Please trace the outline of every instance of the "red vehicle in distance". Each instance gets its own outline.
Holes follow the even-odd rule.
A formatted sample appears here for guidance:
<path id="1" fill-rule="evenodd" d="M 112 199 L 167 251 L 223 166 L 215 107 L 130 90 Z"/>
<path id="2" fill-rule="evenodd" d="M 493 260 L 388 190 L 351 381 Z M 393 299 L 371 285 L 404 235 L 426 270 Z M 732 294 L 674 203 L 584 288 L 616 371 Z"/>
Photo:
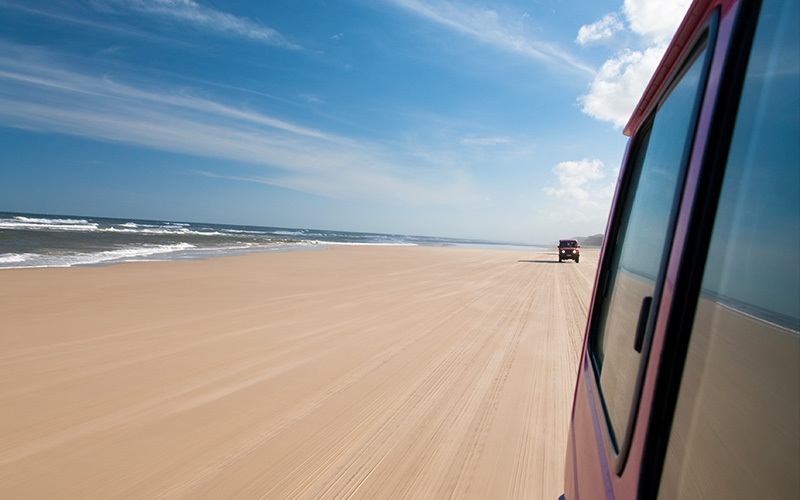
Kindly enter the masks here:
<path id="1" fill-rule="evenodd" d="M 630 138 L 624 158 L 600 256 L 574 396 L 566 458 L 564 500 L 625 499 L 799 499 L 800 488 L 800 3 L 796 0 L 694 0 L 624 131 Z"/>
<path id="2" fill-rule="evenodd" d="M 566 240 L 559 240 L 558 250 L 559 258 L 559 262 L 562 262 L 564 260 L 573 260 L 577 263 L 579 263 L 580 253 L 580 247 L 577 240 L 571 239 Z"/>

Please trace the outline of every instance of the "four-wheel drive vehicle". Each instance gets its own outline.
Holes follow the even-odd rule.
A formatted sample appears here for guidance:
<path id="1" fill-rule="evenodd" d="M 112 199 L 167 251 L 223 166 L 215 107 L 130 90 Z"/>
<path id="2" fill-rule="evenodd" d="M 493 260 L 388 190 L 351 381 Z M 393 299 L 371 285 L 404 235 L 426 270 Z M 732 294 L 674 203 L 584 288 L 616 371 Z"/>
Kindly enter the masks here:
<path id="1" fill-rule="evenodd" d="M 800 499 L 800 28 L 800 3 L 796 0 L 694 0 L 624 131 L 630 139 L 622 166 L 597 272 L 574 396 L 566 458 L 565 500 L 691 499 L 720 500 L 764 498 L 790 500 Z"/>
<path id="2" fill-rule="evenodd" d="M 559 240 L 558 250 L 559 258 L 559 262 L 570 259 L 575 261 L 577 263 L 579 262 L 580 254 L 580 248 L 577 240 L 571 239 L 567 240 Z"/>

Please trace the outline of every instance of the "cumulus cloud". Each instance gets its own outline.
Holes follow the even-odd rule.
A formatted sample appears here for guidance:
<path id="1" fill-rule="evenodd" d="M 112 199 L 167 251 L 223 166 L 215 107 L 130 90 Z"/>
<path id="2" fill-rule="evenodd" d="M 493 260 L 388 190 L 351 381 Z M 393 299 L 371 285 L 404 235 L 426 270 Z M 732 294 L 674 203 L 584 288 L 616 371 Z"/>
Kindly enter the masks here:
<path id="1" fill-rule="evenodd" d="M 561 201 L 554 210 L 546 211 L 543 215 L 549 220 L 557 222 L 568 221 L 572 223 L 581 222 L 587 227 L 602 227 L 606 220 L 616 184 L 615 179 L 611 182 L 605 181 L 606 176 L 603 170 L 603 163 L 599 160 L 586 158 L 579 161 L 565 161 L 556 165 L 552 170 L 558 181 L 559 188 L 545 187 L 543 190 L 546 195 Z"/>
<path id="2" fill-rule="evenodd" d="M 582 26 L 579 31 L 576 41 L 583 46 L 605 39 L 612 37 L 616 32 L 621 31 L 624 27 L 617 14 L 614 13 L 605 15 L 605 16 L 593 24 Z"/>
<path id="3" fill-rule="evenodd" d="M 622 10 L 630 30 L 640 37 L 640 46 L 623 50 L 605 62 L 590 84 L 588 93 L 578 98 L 578 103 L 584 113 L 599 120 L 611 122 L 619 129 L 625 125 L 665 52 L 669 42 L 680 24 L 690 4 L 690 0 L 676 0 L 672 2 L 656 2 L 645 0 L 625 0 Z M 581 28 L 578 37 L 579 44 L 581 39 L 591 41 L 593 36 L 605 37 L 605 33 L 614 33 L 607 15 L 595 23 Z"/>
<path id="4" fill-rule="evenodd" d="M 603 164 L 600 160 L 594 159 L 584 159 L 580 161 L 565 161 L 558 164 L 552 170 L 559 182 L 560 187 L 559 189 L 548 187 L 544 189 L 545 193 L 558 199 L 582 202 L 590 202 L 590 197 L 589 193 L 586 189 L 586 185 L 589 181 L 603 178 L 602 168 Z"/>
<path id="5" fill-rule="evenodd" d="M 643 52 L 628 50 L 604 63 L 597 75 L 591 83 L 589 92 L 577 99 L 583 112 L 599 120 L 612 122 L 616 128 L 621 128 L 626 124 L 641 95 L 659 63 L 667 46 L 659 45 L 647 49 Z"/>
<path id="6" fill-rule="evenodd" d="M 669 42 L 687 11 L 692 0 L 674 0 L 666 2 L 655 2 L 651 0 L 625 0 L 623 10 L 633 32 L 649 39 L 652 43 L 661 44 Z"/>

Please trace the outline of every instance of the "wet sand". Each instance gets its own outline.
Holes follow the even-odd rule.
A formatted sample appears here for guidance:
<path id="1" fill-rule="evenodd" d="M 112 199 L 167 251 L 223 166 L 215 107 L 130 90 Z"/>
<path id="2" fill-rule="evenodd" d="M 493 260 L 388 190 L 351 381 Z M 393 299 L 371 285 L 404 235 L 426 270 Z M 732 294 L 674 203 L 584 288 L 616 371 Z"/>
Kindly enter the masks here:
<path id="1" fill-rule="evenodd" d="M 409 247 L 342 247 L 325 250 L 259 254 L 202 261 L 141 263 L 89 268 L 2 270 L 0 280 L 0 499 L 214 498 L 315 499 L 361 498 L 556 499 L 562 490 L 567 427 L 584 326 L 598 253 L 584 248 L 581 263 L 558 263 L 555 252 Z"/>

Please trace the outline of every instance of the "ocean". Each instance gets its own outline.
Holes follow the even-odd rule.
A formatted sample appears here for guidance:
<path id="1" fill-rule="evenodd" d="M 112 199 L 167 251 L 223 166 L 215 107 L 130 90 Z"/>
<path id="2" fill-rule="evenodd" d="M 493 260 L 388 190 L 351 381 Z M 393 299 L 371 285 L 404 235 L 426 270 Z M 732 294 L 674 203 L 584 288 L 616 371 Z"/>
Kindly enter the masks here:
<path id="1" fill-rule="evenodd" d="M 539 251 L 542 247 L 474 240 L 374 233 L 215 224 L 191 222 L 164 221 L 0 212 L 0 269 L 105 265 L 126 262 L 165 260 L 189 260 L 248 253 L 305 249 L 318 249 L 338 245 L 459 246 L 478 248 L 515 248 Z"/>

